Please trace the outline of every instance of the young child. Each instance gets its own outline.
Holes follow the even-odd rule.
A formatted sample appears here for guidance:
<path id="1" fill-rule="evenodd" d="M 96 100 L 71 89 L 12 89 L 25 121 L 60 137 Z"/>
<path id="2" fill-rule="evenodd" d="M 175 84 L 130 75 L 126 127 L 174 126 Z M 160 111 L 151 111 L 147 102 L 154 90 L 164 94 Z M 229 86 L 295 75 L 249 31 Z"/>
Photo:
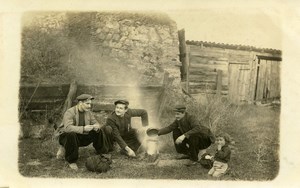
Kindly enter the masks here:
<path id="1" fill-rule="evenodd" d="M 230 159 L 231 153 L 231 151 L 229 147 L 230 139 L 229 135 L 225 133 L 221 133 L 216 136 L 216 140 L 215 142 L 217 145 L 217 151 L 214 157 L 213 167 L 209 170 L 208 174 L 213 176 L 214 177 L 219 177 L 225 174 L 225 173 L 228 168 L 228 163 Z"/>

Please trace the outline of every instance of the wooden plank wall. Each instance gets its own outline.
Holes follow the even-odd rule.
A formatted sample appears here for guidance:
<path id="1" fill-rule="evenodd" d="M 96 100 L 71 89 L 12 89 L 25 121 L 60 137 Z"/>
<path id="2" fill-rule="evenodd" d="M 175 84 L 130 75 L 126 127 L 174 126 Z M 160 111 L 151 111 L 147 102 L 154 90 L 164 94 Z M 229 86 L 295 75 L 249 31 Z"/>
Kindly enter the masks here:
<path id="1" fill-rule="evenodd" d="M 70 84 L 41 84 L 37 87 L 38 86 L 33 84 L 29 84 L 27 85 L 21 85 L 19 89 L 19 108 L 22 109 L 26 107 L 29 109 L 42 110 L 55 108 L 55 107 L 63 105 L 69 90 Z"/>
<path id="2" fill-rule="evenodd" d="M 202 45 L 188 45 L 190 49 L 189 62 L 189 90 L 193 97 L 202 93 L 216 93 L 217 85 L 217 72 L 222 70 L 222 88 L 221 92 L 224 96 L 228 94 L 228 98 L 233 102 L 238 104 L 243 103 L 253 103 L 256 97 L 257 100 L 267 99 L 271 99 L 280 97 L 280 62 L 272 60 L 272 57 L 278 58 L 280 57 L 280 54 L 271 54 L 260 52 L 249 51 L 234 49 L 227 49 L 215 47 L 205 47 Z M 260 56 L 271 57 L 269 60 L 261 60 L 262 64 L 259 68 L 259 74 L 257 75 L 258 60 L 256 56 Z"/>
<path id="3" fill-rule="evenodd" d="M 75 95 L 77 96 L 81 94 L 86 93 L 93 95 L 95 98 L 93 105 L 93 110 L 98 111 L 102 110 L 109 111 L 113 110 L 114 107 L 113 102 L 118 99 L 128 99 L 130 102 L 130 108 L 143 108 L 148 109 L 148 111 L 152 116 L 157 115 L 158 109 L 160 102 L 160 96 L 163 88 L 161 85 L 141 86 L 112 85 L 78 85 L 77 90 Z M 30 110 L 52 110 L 57 107 L 63 105 L 68 94 L 70 84 L 58 85 L 40 84 L 35 93 L 34 92 L 36 85 L 21 85 L 19 92 L 20 102 L 19 109 L 23 112 L 25 105 Z M 76 105 L 74 100 L 72 105 Z M 30 97 L 32 99 L 29 101 Z M 33 92 L 34 96 L 32 97 Z"/>
<path id="4" fill-rule="evenodd" d="M 209 48 L 201 46 L 189 45 L 190 49 L 190 61 L 189 74 L 190 93 L 194 95 L 198 93 L 216 93 L 217 79 L 217 72 L 222 70 L 222 87 L 221 94 L 227 95 L 229 91 L 229 63 L 233 65 L 245 64 L 249 65 L 249 59 L 251 52 L 247 51 L 243 51 L 228 49 L 209 47 Z M 232 74 L 237 74 L 234 69 Z M 237 76 L 233 76 L 233 78 Z M 234 93 L 237 91 L 233 91 Z M 230 88 L 233 89 L 233 87 Z M 233 97 L 233 95 L 230 96 Z"/>

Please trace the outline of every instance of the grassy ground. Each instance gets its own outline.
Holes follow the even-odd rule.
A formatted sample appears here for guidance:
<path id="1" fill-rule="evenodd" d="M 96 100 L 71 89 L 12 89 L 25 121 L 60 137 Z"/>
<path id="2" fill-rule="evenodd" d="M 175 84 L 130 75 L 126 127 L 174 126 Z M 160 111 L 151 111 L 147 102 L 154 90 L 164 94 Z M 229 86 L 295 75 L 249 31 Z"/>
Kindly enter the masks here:
<path id="1" fill-rule="evenodd" d="M 116 152 L 112 153 L 113 162 L 112 169 L 105 173 L 100 174 L 87 171 L 85 167 L 85 161 L 87 157 L 95 154 L 92 146 L 80 149 L 79 153 L 80 157 L 78 163 L 80 170 L 77 172 L 71 171 L 64 160 L 57 160 L 55 156 L 58 146 L 56 141 L 50 138 L 42 139 L 36 139 L 28 138 L 19 140 L 19 170 L 22 175 L 28 177 L 46 177 L 69 178 L 97 178 L 104 179 L 108 178 L 145 179 L 204 179 L 214 179 L 207 176 L 208 169 L 204 169 L 200 165 L 191 167 L 181 166 L 170 166 L 162 167 L 156 166 L 144 160 L 136 159 L 130 159 Z M 220 129 L 231 135 L 235 142 L 232 157 L 229 164 L 231 169 L 229 173 L 220 179 L 224 180 L 271 180 L 275 178 L 279 170 L 279 123 L 280 107 L 268 106 L 269 107 L 249 106 L 239 106 L 230 123 Z M 165 143 L 160 150 L 160 159 L 174 159 L 176 153 L 171 138 L 171 134 L 160 137 L 160 142 Z M 165 121 L 171 122 L 171 118 Z M 213 146 L 210 151 L 214 150 Z"/>

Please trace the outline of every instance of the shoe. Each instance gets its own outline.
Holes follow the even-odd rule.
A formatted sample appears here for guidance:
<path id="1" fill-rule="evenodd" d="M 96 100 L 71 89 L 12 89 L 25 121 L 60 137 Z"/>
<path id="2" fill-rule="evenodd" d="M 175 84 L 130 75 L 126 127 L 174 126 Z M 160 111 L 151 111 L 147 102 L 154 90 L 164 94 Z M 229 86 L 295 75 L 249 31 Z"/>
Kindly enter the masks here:
<path id="1" fill-rule="evenodd" d="M 121 155 L 125 155 L 128 156 L 128 154 L 126 150 L 125 149 L 121 149 L 120 152 Z"/>
<path id="2" fill-rule="evenodd" d="M 65 155 L 65 148 L 64 147 L 60 145 L 57 153 L 56 156 L 57 159 L 64 159 Z"/>
<path id="3" fill-rule="evenodd" d="M 76 163 L 70 163 L 69 166 L 70 168 L 76 171 L 78 170 L 78 167 Z"/>
<path id="4" fill-rule="evenodd" d="M 194 166 L 198 164 L 198 162 L 196 161 L 190 161 L 186 164 L 185 164 L 187 167 Z"/>

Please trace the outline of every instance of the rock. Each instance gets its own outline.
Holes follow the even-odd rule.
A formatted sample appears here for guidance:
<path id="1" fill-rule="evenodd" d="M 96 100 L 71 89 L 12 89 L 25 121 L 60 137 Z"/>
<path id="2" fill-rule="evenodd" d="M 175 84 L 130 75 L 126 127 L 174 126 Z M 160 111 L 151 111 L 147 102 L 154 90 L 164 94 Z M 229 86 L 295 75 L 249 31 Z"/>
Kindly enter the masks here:
<path id="1" fill-rule="evenodd" d="M 111 40 L 113 35 L 110 33 L 106 36 L 106 40 Z"/>
<path id="2" fill-rule="evenodd" d="M 37 166 L 43 164 L 41 162 L 37 161 L 32 161 L 25 164 L 32 166 Z"/>
<path id="3" fill-rule="evenodd" d="M 162 41 L 161 37 L 160 37 L 154 28 L 150 28 L 148 32 L 148 36 L 150 41 L 154 41 L 159 42 L 157 41 Z"/>

